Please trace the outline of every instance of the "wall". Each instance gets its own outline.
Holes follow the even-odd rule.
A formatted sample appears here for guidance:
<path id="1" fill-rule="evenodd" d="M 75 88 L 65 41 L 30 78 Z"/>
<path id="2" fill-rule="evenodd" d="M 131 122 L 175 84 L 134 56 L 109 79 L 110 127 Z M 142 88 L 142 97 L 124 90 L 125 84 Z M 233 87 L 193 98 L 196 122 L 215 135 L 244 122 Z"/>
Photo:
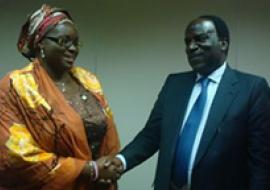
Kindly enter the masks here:
<path id="1" fill-rule="evenodd" d="M 80 31 L 80 36 L 84 45 L 77 60 L 78 65 L 84 66 L 97 74 L 103 85 L 106 95 L 113 110 L 123 146 L 128 143 L 143 126 L 147 119 L 159 91 L 166 77 L 170 73 L 190 70 L 186 60 L 183 36 L 185 27 L 190 20 L 202 14 L 215 14 L 221 16 L 227 21 L 231 31 L 231 47 L 229 57 L 229 63 L 232 67 L 263 76 L 270 81 L 269 47 L 270 13 L 268 9 L 270 4 L 268 0 L 260 0 L 256 1 L 248 0 L 235 1 L 231 0 L 207 0 L 203 1 L 195 0 L 139 0 L 133 1 L 129 0 L 84 0 L 76 1 L 68 0 L 64 1 L 58 0 L 45 1 L 35 0 L 0 0 L 1 45 L 0 49 L 1 55 L 0 76 L 13 69 L 23 66 L 26 61 L 16 50 L 16 42 L 20 28 L 27 14 L 36 9 L 44 2 L 69 9 L 74 18 Z M 156 155 L 149 160 L 129 172 L 120 179 L 120 190 L 138 190 L 151 189 L 156 163 Z"/>

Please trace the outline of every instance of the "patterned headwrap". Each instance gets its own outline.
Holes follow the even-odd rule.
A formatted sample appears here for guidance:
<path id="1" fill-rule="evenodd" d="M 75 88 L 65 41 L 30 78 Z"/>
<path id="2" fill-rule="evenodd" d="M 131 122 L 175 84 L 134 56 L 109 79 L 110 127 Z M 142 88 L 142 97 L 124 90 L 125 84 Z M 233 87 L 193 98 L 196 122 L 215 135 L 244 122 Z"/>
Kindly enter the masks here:
<path id="1" fill-rule="evenodd" d="M 37 45 L 50 30 L 54 28 L 57 24 L 61 22 L 66 21 L 73 23 L 73 20 L 69 13 L 65 10 L 58 8 L 48 6 L 50 5 L 43 4 L 42 7 L 29 16 L 26 22 L 22 27 L 19 38 L 17 44 L 18 51 L 24 56 L 29 59 L 31 60 L 36 57 L 35 55 L 35 51 L 37 47 Z"/>

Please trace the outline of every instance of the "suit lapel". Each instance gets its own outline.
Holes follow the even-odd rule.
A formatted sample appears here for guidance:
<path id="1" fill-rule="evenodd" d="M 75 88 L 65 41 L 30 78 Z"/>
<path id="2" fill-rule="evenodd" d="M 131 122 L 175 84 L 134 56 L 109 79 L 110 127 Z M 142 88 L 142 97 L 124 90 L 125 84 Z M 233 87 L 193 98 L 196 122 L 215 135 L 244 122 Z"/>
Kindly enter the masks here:
<path id="1" fill-rule="evenodd" d="M 174 106 L 170 109 L 171 111 L 171 117 L 170 124 L 168 124 L 169 128 L 168 143 L 169 144 L 173 145 L 171 146 L 168 158 L 170 160 L 174 158 L 174 155 L 176 143 L 179 136 L 182 125 L 183 120 L 187 105 L 195 82 L 196 76 L 195 72 L 191 72 L 186 78 L 179 78 L 178 82 L 176 80 L 176 84 L 172 85 L 175 89 L 176 90 L 171 92 L 172 96 L 171 101 L 175 102 Z M 175 87 L 179 85 L 179 88 Z"/>
<path id="2" fill-rule="evenodd" d="M 175 76 L 167 83 L 166 100 L 165 100 L 167 108 L 166 109 L 167 111 L 166 116 L 164 119 L 164 123 L 163 127 L 165 127 L 164 133 L 164 137 L 162 140 L 162 155 L 160 153 L 159 162 L 163 164 L 158 164 L 158 172 L 156 173 L 155 182 L 154 182 L 156 187 L 161 187 L 162 190 L 169 185 L 170 175 L 163 175 L 164 173 L 171 174 L 171 170 L 173 165 L 174 156 L 176 143 L 179 136 L 179 134 L 186 109 L 191 93 L 193 87 L 195 82 L 196 76 L 195 72 L 188 72 L 190 73 L 180 74 Z M 171 164 L 171 167 L 164 167 L 164 163 Z"/>
<path id="3" fill-rule="evenodd" d="M 234 86 L 237 84 L 237 79 L 235 75 L 234 71 L 227 67 L 221 80 L 215 96 L 211 107 L 201 140 L 195 161 L 194 165 L 196 168 L 196 166 L 206 153 L 209 146 L 213 141 L 220 123 L 223 119 L 230 105 L 236 94 L 237 90 L 238 89 Z"/>

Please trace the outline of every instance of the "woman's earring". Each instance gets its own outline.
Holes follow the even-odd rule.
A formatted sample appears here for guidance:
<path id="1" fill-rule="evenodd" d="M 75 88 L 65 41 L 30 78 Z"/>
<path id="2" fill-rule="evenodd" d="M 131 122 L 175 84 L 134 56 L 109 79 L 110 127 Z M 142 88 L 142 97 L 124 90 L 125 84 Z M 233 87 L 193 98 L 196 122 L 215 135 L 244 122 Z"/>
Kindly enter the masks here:
<path id="1" fill-rule="evenodd" d="M 45 58 L 45 54 L 43 49 L 41 47 L 40 52 L 41 58 L 45 59 L 43 58 Z"/>

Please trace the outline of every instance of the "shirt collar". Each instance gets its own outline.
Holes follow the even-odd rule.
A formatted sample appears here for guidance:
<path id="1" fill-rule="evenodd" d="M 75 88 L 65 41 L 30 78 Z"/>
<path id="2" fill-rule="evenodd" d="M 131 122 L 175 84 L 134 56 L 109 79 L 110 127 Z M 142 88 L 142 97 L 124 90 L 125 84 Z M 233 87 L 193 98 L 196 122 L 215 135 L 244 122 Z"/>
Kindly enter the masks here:
<path id="1" fill-rule="evenodd" d="M 209 78 L 212 82 L 217 83 L 219 83 L 224 73 L 227 66 L 227 62 L 226 62 L 223 64 L 217 69 L 207 76 L 207 78 Z M 196 81 L 198 81 L 201 77 L 202 79 L 202 75 L 201 75 L 197 73 Z"/>

